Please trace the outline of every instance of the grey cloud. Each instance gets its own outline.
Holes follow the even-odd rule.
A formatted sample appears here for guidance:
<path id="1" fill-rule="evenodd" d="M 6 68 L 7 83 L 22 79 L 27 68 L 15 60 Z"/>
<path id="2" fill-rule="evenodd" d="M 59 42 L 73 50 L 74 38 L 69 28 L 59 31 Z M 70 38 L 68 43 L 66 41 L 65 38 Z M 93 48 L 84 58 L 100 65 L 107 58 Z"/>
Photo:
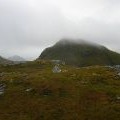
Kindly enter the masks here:
<path id="1" fill-rule="evenodd" d="M 91 0 L 92 1 L 86 0 L 85 1 L 79 0 L 42 0 L 1 0 L 0 3 L 0 54 L 7 57 L 16 54 L 20 55 L 26 58 L 35 58 L 39 56 L 43 49 L 51 45 L 52 45 L 60 39 L 67 37 L 76 38 L 86 39 L 93 42 L 99 43 L 105 45 L 109 48 L 120 52 L 119 46 L 120 42 L 120 37 L 119 33 L 120 29 L 120 16 L 119 14 L 120 10 L 119 6 L 120 2 L 119 0 Z"/>

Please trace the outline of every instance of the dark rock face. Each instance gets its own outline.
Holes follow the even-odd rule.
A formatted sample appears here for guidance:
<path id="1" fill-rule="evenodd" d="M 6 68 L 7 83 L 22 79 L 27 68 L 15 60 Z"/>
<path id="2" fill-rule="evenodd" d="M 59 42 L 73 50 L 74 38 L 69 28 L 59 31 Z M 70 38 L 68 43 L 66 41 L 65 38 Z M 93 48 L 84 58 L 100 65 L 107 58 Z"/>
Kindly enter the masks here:
<path id="1" fill-rule="evenodd" d="M 66 40 L 62 40 L 58 42 L 57 42 L 54 46 L 47 48 L 43 51 L 38 59 L 53 60 L 60 60 L 65 62 L 66 64 L 78 66 L 83 66 L 100 65 L 115 65 L 120 64 L 120 54 L 117 53 L 110 50 L 103 46 L 91 43 L 89 43 L 85 41 L 76 41 Z"/>

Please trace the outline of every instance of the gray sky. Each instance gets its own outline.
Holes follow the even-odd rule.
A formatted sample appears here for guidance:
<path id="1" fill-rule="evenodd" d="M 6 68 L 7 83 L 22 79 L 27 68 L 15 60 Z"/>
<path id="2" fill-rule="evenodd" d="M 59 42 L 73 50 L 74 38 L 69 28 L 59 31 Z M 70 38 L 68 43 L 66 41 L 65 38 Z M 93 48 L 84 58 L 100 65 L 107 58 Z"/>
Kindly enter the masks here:
<path id="1" fill-rule="evenodd" d="M 28 59 L 34 59 L 39 56 L 43 49 L 52 45 L 59 40 L 63 38 L 79 38 L 84 39 L 104 45 L 111 49 L 115 51 L 120 52 L 120 0 L 0 0 L 0 55 L 7 57 L 12 56 L 16 54 Z"/>

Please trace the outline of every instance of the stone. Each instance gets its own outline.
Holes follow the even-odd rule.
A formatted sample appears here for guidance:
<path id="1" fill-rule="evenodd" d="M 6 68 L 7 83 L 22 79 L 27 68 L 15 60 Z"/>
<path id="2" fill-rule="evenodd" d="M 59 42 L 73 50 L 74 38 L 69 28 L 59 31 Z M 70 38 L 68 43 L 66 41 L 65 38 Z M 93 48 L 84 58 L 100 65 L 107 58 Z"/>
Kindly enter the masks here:
<path id="1" fill-rule="evenodd" d="M 4 91 L 0 91 L 0 95 L 3 95 L 4 93 Z"/>
<path id="2" fill-rule="evenodd" d="M 6 74 L 3 72 L 1 74 L 0 72 L 0 77 L 2 77 Z"/>
<path id="3" fill-rule="evenodd" d="M 120 96 L 117 96 L 117 100 L 120 100 Z"/>
<path id="4" fill-rule="evenodd" d="M 97 76 L 97 74 L 95 73 L 91 74 L 94 76 Z"/>
<path id="5" fill-rule="evenodd" d="M 120 76 L 120 73 L 118 73 L 118 76 Z"/>
<path id="6" fill-rule="evenodd" d="M 34 88 L 29 88 L 24 91 L 28 92 L 31 92 L 33 89 Z"/>
<path id="7" fill-rule="evenodd" d="M 72 74 L 71 77 L 76 77 L 76 74 Z"/>
<path id="8" fill-rule="evenodd" d="M 6 85 L 4 84 L 0 84 L 0 95 L 4 94 L 5 89 Z"/>
<path id="9" fill-rule="evenodd" d="M 118 71 L 120 71 L 120 65 L 114 65 L 113 68 Z"/>
<path id="10" fill-rule="evenodd" d="M 86 81 L 81 81 L 81 84 L 88 84 L 88 82 Z"/>
<path id="11" fill-rule="evenodd" d="M 68 70 L 62 70 L 63 73 L 68 72 Z"/>
<path id="12" fill-rule="evenodd" d="M 6 86 L 5 84 L 0 84 L 0 89 L 3 88 L 7 87 Z"/>
<path id="13" fill-rule="evenodd" d="M 61 70 L 57 64 L 53 69 L 52 68 L 53 73 L 60 73 L 61 71 Z"/>

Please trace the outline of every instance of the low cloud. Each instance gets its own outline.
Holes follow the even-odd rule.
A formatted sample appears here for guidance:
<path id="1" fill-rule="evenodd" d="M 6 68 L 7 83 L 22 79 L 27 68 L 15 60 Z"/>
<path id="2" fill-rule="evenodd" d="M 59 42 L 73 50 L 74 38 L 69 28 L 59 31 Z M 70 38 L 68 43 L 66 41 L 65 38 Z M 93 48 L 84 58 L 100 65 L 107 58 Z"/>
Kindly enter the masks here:
<path id="1" fill-rule="evenodd" d="M 120 11 L 119 4 L 120 6 L 120 1 L 116 0 L 87 0 L 84 1 L 80 0 L 44 0 L 1 0 L 0 3 L 0 55 L 7 57 L 17 54 L 28 59 L 34 59 L 39 56 L 43 49 L 52 45 L 60 39 L 65 38 L 78 38 L 83 39 L 104 45 L 113 50 L 120 52 L 119 46 L 120 44 L 120 33 L 119 35 L 120 27 Z"/>

